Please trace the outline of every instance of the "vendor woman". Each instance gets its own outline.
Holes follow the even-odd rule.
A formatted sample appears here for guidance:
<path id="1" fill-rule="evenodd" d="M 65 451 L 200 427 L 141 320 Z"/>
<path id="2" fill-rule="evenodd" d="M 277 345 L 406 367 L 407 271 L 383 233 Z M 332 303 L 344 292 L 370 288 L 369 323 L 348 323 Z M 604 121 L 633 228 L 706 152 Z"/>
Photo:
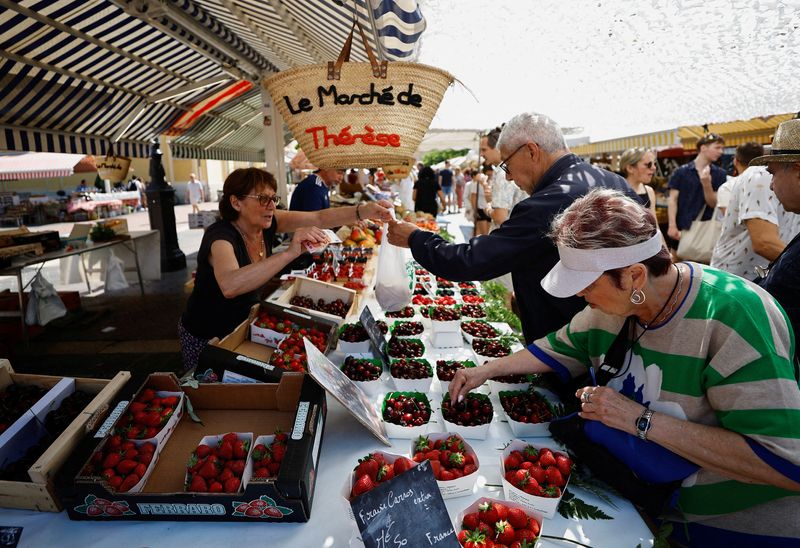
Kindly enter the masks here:
<path id="1" fill-rule="evenodd" d="M 259 290 L 274 276 L 293 260 L 305 252 L 305 244 L 316 245 L 328 241 L 320 227 L 325 228 L 354 223 L 364 219 L 373 219 L 383 222 L 391 218 L 391 203 L 384 201 L 312 212 L 295 212 L 275 209 L 281 198 L 276 194 L 277 184 L 273 175 L 259 168 L 245 168 L 233 171 L 225 181 L 219 207 L 222 219 L 209 227 L 205 232 L 197 257 L 197 268 L 194 288 L 179 324 L 179 333 L 184 369 L 188 371 L 196 365 L 200 353 L 210 339 L 227 335 L 246 318 L 252 305 L 259 301 Z M 277 231 L 294 233 L 291 243 L 285 251 L 273 254 L 271 243 Z"/>

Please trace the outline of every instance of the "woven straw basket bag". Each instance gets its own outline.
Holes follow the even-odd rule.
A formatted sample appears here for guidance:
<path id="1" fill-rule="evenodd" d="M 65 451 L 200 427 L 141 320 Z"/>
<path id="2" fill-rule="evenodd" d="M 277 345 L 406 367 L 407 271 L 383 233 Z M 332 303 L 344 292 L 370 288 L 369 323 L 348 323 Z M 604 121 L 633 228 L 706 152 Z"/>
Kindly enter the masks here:
<path id="1" fill-rule="evenodd" d="M 406 164 L 419 145 L 446 91 L 454 79 L 447 71 L 420 64 L 405 62 L 378 62 L 370 48 L 360 24 L 355 24 L 336 62 L 302 66 L 283 71 L 265 79 L 263 83 L 293 135 L 311 162 L 321 168 L 367 168 Z M 354 33 L 357 26 L 370 62 L 348 62 Z"/>

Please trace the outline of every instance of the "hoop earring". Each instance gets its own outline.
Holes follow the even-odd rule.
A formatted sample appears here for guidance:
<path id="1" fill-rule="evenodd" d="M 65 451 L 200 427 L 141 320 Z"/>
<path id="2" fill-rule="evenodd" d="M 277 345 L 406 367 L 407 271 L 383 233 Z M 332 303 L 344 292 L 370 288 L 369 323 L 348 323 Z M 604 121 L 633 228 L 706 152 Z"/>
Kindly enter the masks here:
<path id="1" fill-rule="evenodd" d="M 639 305 L 643 304 L 646 300 L 646 295 L 641 289 L 635 288 L 632 292 L 630 298 L 631 303 L 635 305 Z"/>

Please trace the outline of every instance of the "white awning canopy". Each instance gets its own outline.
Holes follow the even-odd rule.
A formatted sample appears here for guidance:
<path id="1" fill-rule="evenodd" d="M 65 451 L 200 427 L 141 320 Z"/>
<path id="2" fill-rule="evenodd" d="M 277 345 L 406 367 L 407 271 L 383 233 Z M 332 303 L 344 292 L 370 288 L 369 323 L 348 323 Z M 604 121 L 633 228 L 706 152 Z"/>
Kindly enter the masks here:
<path id="1" fill-rule="evenodd" d="M 5 181 L 36 179 L 44 178 L 65 177 L 72 175 L 74 167 L 86 156 L 82 154 L 64 154 L 41 152 L 43 153 L 29 152 L 31 153 L 7 154 L 0 155 L 0 180 Z"/>

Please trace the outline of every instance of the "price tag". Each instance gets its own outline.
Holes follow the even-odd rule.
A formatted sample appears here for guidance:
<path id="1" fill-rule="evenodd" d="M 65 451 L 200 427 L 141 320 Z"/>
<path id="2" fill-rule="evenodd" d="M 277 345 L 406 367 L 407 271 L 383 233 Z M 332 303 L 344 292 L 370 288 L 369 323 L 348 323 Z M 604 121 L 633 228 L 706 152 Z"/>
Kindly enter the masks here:
<path id="1" fill-rule="evenodd" d="M 388 355 L 386 351 L 386 339 L 378 326 L 369 305 L 364 307 L 360 317 L 360 322 L 365 329 L 369 337 L 376 357 L 382 360 L 385 367 L 388 367 L 389 362 Z"/>
<path id="2" fill-rule="evenodd" d="M 365 548 L 418 548 L 434 546 L 445 548 L 456 548 L 460 546 L 446 507 L 428 461 L 423 462 L 391 480 L 380 485 L 350 502 Z"/>

